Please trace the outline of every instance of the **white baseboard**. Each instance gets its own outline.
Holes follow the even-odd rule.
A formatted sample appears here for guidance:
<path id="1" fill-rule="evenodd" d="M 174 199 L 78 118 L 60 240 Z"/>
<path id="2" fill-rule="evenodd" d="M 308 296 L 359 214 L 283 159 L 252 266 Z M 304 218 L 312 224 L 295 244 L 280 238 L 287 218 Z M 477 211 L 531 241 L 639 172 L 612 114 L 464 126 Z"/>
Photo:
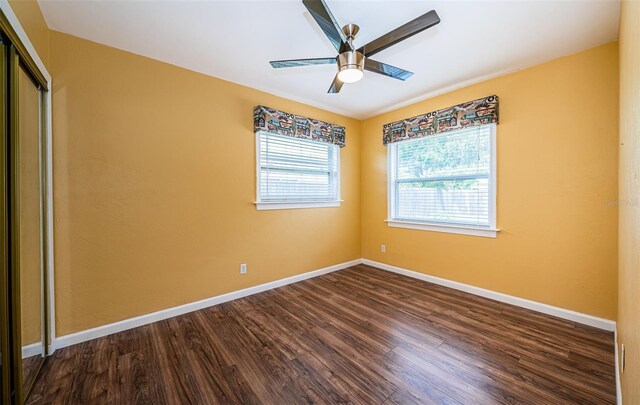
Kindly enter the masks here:
<path id="1" fill-rule="evenodd" d="M 615 371 L 616 391 L 617 405 L 622 405 L 622 393 L 620 376 L 619 359 L 618 342 L 618 338 L 617 325 L 614 332 L 614 342 L 615 346 L 614 350 L 615 360 Z"/>
<path id="2" fill-rule="evenodd" d="M 613 332 L 616 325 L 615 321 L 605 319 L 569 310 L 521 298 L 465 284 L 433 276 L 366 259 L 362 259 L 362 263 L 373 267 L 429 282 L 498 301 L 513 305 L 560 318 L 595 327 L 601 329 Z"/>
<path id="3" fill-rule="evenodd" d="M 267 283 L 228 293 L 202 300 L 140 316 L 79 332 L 59 337 L 54 340 L 53 348 L 58 349 L 130 329 L 173 317 L 205 308 L 272 289 L 332 272 L 350 267 L 362 263 L 360 259 L 350 261 Z"/>
<path id="4" fill-rule="evenodd" d="M 516 297 L 445 279 L 366 259 L 357 259 L 351 261 L 244 289 L 148 314 L 56 338 L 52 340 L 51 351 L 130 329 L 191 312 L 272 289 L 360 264 L 364 264 L 388 271 L 429 282 L 509 304 L 606 330 L 615 331 L 615 321 L 605 319 Z"/>
<path id="5" fill-rule="evenodd" d="M 32 344 L 26 345 L 22 347 L 22 359 L 28 358 L 34 356 L 43 354 L 43 347 L 42 343 L 38 342 Z"/>

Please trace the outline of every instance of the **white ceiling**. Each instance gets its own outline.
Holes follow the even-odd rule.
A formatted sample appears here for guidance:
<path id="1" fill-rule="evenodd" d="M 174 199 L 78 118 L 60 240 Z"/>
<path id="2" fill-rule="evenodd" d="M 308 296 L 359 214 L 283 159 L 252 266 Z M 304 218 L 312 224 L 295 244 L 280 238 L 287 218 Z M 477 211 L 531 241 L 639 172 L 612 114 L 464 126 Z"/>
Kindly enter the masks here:
<path id="1" fill-rule="evenodd" d="M 339 24 L 356 23 L 362 28 L 355 42 L 359 46 L 432 9 L 437 11 L 441 19 L 439 25 L 375 55 L 374 59 L 415 72 L 406 83 L 368 72 L 360 82 L 344 86 L 339 94 L 326 94 L 337 68 L 331 65 L 275 70 L 270 67 L 269 60 L 335 56 L 335 50 L 299 0 L 275 1 L 82 1 L 38 0 L 48 25 L 52 29 L 104 44 L 357 118 L 365 118 L 439 93 L 616 40 L 618 31 L 619 1 L 348 1 L 326 0 Z"/>

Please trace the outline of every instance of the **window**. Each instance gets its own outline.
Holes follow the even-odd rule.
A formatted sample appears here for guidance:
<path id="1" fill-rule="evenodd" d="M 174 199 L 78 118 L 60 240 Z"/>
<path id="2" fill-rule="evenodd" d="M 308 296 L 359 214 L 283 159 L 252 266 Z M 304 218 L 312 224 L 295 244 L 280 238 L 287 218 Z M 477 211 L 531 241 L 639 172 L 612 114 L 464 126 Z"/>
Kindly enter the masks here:
<path id="1" fill-rule="evenodd" d="M 389 213 L 388 226 L 495 237 L 497 231 L 496 226 L 495 195 L 496 191 L 495 160 L 495 124 L 462 129 L 417 139 L 388 144 L 389 182 L 388 190 Z"/>
<path id="2" fill-rule="evenodd" d="M 258 209 L 276 209 L 326 207 L 335 207 L 340 205 L 339 194 L 339 147 L 332 144 L 280 135 L 260 131 L 256 133 L 257 161 L 257 200 L 256 204 Z"/>

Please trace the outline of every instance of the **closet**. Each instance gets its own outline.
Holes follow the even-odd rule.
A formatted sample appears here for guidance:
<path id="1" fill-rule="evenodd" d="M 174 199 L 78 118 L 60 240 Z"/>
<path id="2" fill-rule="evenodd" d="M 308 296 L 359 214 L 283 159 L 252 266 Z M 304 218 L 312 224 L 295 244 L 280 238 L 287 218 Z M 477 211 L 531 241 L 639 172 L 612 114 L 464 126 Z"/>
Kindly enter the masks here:
<path id="1" fill-rule="evenodd" d="M 0 14 L 0 116 L 0 156 L 2 171 L 0 179 L 0 223 L 3 235 L 0 250 L 0 364 L 2 383 L 1 404 L 23 404 L 46 358 L 49 342 L 48 276 L 50 244 L 48 182 L 48 146 L 46 132 L 47 81 L 20 37 L 13 28 L 3 10 Z"/>

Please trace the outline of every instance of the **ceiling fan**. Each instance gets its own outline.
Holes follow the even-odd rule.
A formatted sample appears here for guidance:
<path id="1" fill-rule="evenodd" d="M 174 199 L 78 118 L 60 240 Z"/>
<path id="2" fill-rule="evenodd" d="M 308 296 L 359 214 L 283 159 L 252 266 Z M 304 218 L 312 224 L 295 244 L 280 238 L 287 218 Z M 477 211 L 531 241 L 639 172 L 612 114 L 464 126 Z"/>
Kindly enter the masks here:
<path id="1" fill-rule="evenodd" d="M 339 53 L 337 57 L 302 59 L 271 61 L 270 63 L 273 68 L 282 68 L 329 64 L 338 64 L 338 72 L 327 93 L 338 93 L 342 87 L 344 83 L 354 83 L 362 79 L 365 69 L 369 71 L 404 81 L 413 75 L 413 73 L 369 58 L 375 54 L 439 23 L 440 19 L 437 13 L 433 10 L 401 26 L 357 49 L 352 44 L 359 31 L 359 26 L 355 24 L 346 24 L 341 30 L 324 0 L 302 0 L 303 3 L 335 48 Z"/>

